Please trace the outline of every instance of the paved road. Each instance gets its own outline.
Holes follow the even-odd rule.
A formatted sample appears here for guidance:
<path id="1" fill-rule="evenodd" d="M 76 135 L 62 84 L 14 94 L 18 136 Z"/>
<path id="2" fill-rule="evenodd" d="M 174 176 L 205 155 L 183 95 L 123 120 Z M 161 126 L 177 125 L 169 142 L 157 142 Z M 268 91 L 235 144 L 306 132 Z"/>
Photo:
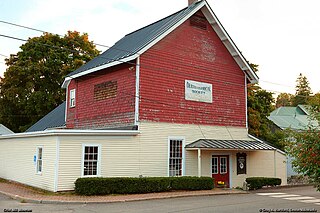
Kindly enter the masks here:
<path id="1" fill-rule="evenodd" d="M 11 210 L 20 210 L 36 212 L 94 212 L 114 212 L 118 213 L 123 212 L 150 212 L 154 213 L 159 212 L 188 212 L 186 213 L 217 212 L 221 213 L 238 212 L 253 213 L 274 211 L 291 212 L 320 212 L 320 192 L 316 192 L 314 188 L 310 187 L 297 187 L 278 190 L 262 190 L 253 192 L 249 194 L 219 195 L 168 199 L 118 203 L 96 204 L 45 204 L 23 203 L 8 198 L 0 194 L 0 212 L 7 212 Z"/>

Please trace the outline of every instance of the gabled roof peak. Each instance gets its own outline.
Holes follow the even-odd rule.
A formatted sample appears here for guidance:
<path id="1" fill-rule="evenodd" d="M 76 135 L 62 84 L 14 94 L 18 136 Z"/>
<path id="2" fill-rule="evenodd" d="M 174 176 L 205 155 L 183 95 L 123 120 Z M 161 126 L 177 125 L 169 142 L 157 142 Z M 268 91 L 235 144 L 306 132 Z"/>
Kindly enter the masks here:
<path id="1" fill-rule="evenodd" d="M 250 66 L 236 46 L 217 18 L 208 4 L 205 0 L 197 1 L 185 8 L 177 12 L 162 19 L 130 33 L 125 36 L 117 42 L 109 49 L 71 73 L 66 77 L 62 87 L 66 88 L 71 79 L 76 78 L 110 67 L 123 63 L 126 63 L 133 60 L 150 48 L 179 26 L 199 10 L 203 13 L 217 34 L 241 69 L 246 75 L 250 83 L 254 83 L 258 82 L 258 78 Z"/>

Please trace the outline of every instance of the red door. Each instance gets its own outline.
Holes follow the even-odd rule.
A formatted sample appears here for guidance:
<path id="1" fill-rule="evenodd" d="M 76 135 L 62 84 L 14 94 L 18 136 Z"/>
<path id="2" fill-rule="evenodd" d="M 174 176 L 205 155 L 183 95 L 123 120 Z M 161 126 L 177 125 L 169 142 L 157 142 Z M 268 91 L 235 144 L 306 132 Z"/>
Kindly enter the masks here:
<path id="1" fill-rule="evenodd" d="M 229 188 L 229 156 L 225 155 L 212 155 L 212 177 L 214 178 L 215 186 L 216 187 L 225 187 Z"/>

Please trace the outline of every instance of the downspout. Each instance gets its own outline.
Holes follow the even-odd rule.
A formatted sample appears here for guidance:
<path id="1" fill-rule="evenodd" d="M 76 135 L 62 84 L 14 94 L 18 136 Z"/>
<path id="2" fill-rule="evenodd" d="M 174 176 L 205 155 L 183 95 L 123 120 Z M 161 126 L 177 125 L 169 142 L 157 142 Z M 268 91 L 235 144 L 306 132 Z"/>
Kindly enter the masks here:
<path id="1" fill-rule="evenodd" d="M 136 127 L 139 123 L 139 110 L 140 94 L 140 76 L 140 57 L 138 56 L 136 60 L 136 76 L 135 93 L 135 115 L 134 124 Z"/>
<path id="2" fill-rule="evenodd" d="M 246 128 L 248 132 L 248 111 L 247 106 L 248 108 L 247 104 L 247 100 L 248 98 L 247 95 L 248 97 L 247 90 L 247 78 L 245 74 L 245 107 L 246 121 Z"/>
<path id="3" fill-rule="evenodd" d="M 69 85 L 71 80 L 69 81 L 68 82 L 66 86 L 66 99 L 65 114 L 65 125 L 67 122 L 67 118 L 68 110 L 69 106 L 68 108 L 69 100 L 68 101 L 69 96 Z"/>

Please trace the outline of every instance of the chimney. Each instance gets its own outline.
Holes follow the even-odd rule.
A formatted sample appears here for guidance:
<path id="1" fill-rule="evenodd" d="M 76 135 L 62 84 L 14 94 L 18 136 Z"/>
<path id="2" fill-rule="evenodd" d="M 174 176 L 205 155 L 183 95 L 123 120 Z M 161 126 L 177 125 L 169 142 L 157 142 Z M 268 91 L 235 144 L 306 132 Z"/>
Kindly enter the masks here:
<path id="1" fill-rule="evenodd" d="M 189 6 L 198 0 L 188 0 L 188 6 Z"/>

